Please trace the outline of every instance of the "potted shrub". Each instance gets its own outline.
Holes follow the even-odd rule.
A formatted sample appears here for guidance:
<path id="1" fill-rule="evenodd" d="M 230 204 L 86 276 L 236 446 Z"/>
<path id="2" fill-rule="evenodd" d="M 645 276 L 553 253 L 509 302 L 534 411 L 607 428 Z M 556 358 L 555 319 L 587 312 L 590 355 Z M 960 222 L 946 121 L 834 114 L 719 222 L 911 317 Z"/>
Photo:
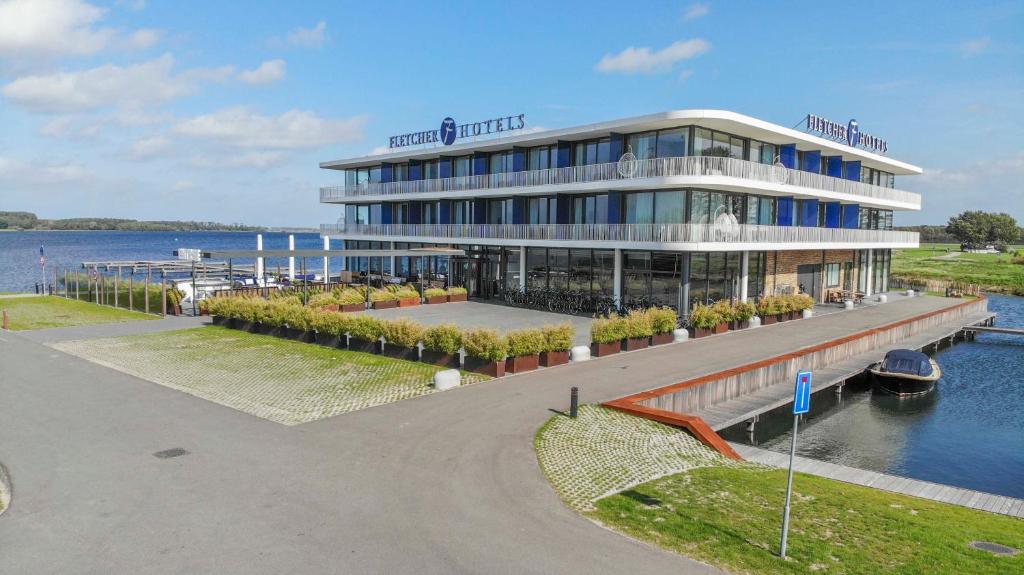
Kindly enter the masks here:
<path id="1" fill-rule="evenodd" d="M 793 319 L 800 319 L 806 317 L 810 317 L 810 310 L 814 309 L 815 301 L 813 297 L 807 294 L 798 294 L 793 296 L 792 295 Z"/>
<path id="2" fill-rule="evenodd" d="M 327 311 L 339 311 L 339 305 L 337 300 L 332 292 L 323 292 L 311 296 L 307 305 L 311 308 Z"/>
<path id="3" fill-rule="evenodd" d="M 198 308 L 201 316 L 210 316 L 210 298 L 206 298 L 198 301 Z"/>
<path id="4" fill-rule="evenodd" d="M 770 325 L 781 321 L 781 304 L 778 296 L 765 296 L 758 302 L 757 307 L 758 313 L 762 320 L 762 325 Z"/>
<path id="5" fill-rule="evenodd" d="M 354 312 L 366 310 L 366 300 L 365 291 L 349 288 L 343 288 L 341 289 L 335 289 L 333 293 L 335 301 L 336 301 L 341 312 Z"/>
<path id="6" fill-rule="evenodd" d="M 347 338 L 344 333 L 347 331 L 346 318 L 338 313 L 322 310 L 313 310 L 310 315 L 310 327 L 315 333 L 314 338 L 316 343 L 325 347 L 338 348 L 343 348 L 347 347 Z"/>
<path id="7" fill-rule="evenodd" d="M 719 334 L 726 333 L 729 329 L 730 324 L 734 319 L 734 310 L 730 300 L 719 300 L 712 305 L 713 310 L 716 312 L 719 318 L 719 324 L 714 327 L 714 333 Z"/>
<path id="8" fill-rule="evenodd" d="M 738 302 L 733 306 L 732 315 L 732 319 L 729 328 L 735 330 L 749 328 L 750 320 L 756 314 L 757 310 L 753 303 L 749 302 Z"/>
<path id="9" fill-rule="evenodd" d="M 373 309 L 388 309 L 398 307 L 399 303 L 399 297 L 397 293 L 389 290 L 376 290 L 370 294 Z"/>
<path id="10" fill-rule="evenodd" d="M 468 297 L 468 291 L 463 287 L 449 287 L 447 291 L 448 297 L 448 302 L 462 302 L 467 301 Z"/>
<path id="11" fill-rule="evenodd" d="M 713 334 L 716 327 L 722 323 L 721 318 L 717 312 L 710 306 L 703 304 L 696 304 L 692 309 L 690 315 L 690 321 L 692 328 L 692 337 L 697 338 L 704 337 Z"/>
<path id="12" fill-rule="evenodd" d="M 394 293 L 398 297 L 399 307 L 406 307 L 417 306 L 421 304 L 421 298 L 419 292 L 414 289 L 403 289 Z"/>
<path id="13" fill-rule="evenodd" d="M 383 354 L 400 359 L 415 361 L 419 359 L 418 343 L 422 339 L 425 330 L 423 325 L 418 322 L 405 318 L 382 322 L 382 329 L 385 342 L 382 349 Z"/>
<path id="14" fill-rule="evenodd" d="M 181 301 L 184 294 L 177 288 L 172 286 L 167 289 L 167 303 L 168 313 L 171 315 L 182 315 Z"/>
<path id="15" fill-rule="evenodd" d="M 621 318 L 617 316 L 598 318 L 592 321 L 591 328 L 591 353 L 596 357 L 600 357 L 610 355 L 621 351 L 622 339 L 626 338 L 626 328 L 625 321 Z"/>
<path id="16" fill-rule="evenodd" d="M 430 327 L 426 329 L 423 338 L 423 348 L 421 361 L 435 365 L 454 368 L 458 368 L 460 363 L 459 350 L 462 346 L 462 333 L 456 325 L 450 323 Z"/>
<path id="17" fill-rule="evenodd" d="M 433 304 L 448 303 L 448 294 L 444 289 L 438 288 L 430 288 L 425 290 L 424 294 L 427 304 Z"/>
<path id="18" fill-rule="evenodd" d="M 234 320 L 232 324 L 234 328 L 244 331 L 251 332 L 255 332 L 256 321 L 255 317 L 256 313 L 256 302 L 248 299 L 241 300 L 236 304 L 234 312 Z"/>
<path id="19" fill-rule="evenodd" d="M 649 344 L 650 338 L 653 334 L 653 329 L 651 319 L 646 310 L 631 310 L 623 320 L 625 323 L 625 337 L 622 342 L 623 351 L 632 351 L 647 348 Z"/>
<path id="20" fill-rule="evenodd" d="M 314 333 L 311 329 L 310 324 L 310 320 L 309 309 L 303 306 L 292 305 L 284 307 L 281 313 L 284 323 L 287 338 L 299 341 L 307 342 L 312 342 L 314 338 Z"/>
<path id="21" fill-rule="evenodd" d="M 651 322 L 653 333 L 650 339 L 651 346 L 665 344 L 673 342 L 673 332 L 676 328 L 678 320 L 678 314 L 674 309 L 667 307 L 650 308 L 648 312 Z"/>
<path id="22" fill-rule="evenodd" d="M 496 377 L 504 377 L 505 367 L 505 358 L 507 354 L 507 341 L 494 329 L 476 329 L 463 332 L 463 346 L 466 352 L 466 369 L 472 371 Z"/>
<path id="23" fill-rule="evenodd" d="M 569 321 L 561 324 L 544 326 L 542 330 L 544 337 L 544 347 L 540 355 L 540 366 L 551 367 L 568 363 L 572 346 L 575 338 L 575 327 Z"/>
<path id="24" fill-rule="evenodd" d="M 350 350 L 371 353 L 381 353 L 381 349 L 380 338 L 383 332 L 383 326 L 381 320 L 367 316 L 357 316 L 351 318 L 348 326 L 349 340 L 348 346 Z"/>
<path id="25" fill-rule="evenodd" d="M 229 313 L 230 303 L 230 298 L 225 297 L 219 298 L 211 298 L 207 300 L 207 304 L 208 310 L 211 316 L 212 325 L 230 327 L 231 318 Z"/>
<path id="26" fill-rule="evenodd" d="M 513 331 L 506 334 L 507 346 L 506 372 L 519 373 L 536 369 L 539 364 L 539 355 L 545 348 L 545 337 L 543 332 L 539 329 L 532 328 Z"/>

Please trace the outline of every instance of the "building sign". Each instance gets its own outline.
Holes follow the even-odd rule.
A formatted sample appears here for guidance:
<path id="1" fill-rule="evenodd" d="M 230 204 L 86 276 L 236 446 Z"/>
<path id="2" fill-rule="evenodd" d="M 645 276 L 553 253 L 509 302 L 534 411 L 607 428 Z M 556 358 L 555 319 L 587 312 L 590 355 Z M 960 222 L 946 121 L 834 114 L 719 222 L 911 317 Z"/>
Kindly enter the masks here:
<path id="1" fill-rule="evenodd" d="M 517 130 L 525 129 L 525 114 L 521 114 L 471 123 L 459 124 L 451 117 L 445 117 L 438 129 L 422 131 L 389 137 L 389 148 L 396 148 L 435 143 L 439 143 L 446 146 L 451 145 L 458 139 L 470 137 L 475 137 Z"/>
<path id="2" fill-rule="evenodd" d="M 858 123 L 855 119 L 851 119 L 846 125 L 840 124 L 812 114 L 808 114 L 806 119 L 808 131 L 815 132 L 836 141 L 843 142 L 852 147 L 859 147 L 873 151 L 884 153 L 887 151 L 887 141 L 860 131 Z"/>

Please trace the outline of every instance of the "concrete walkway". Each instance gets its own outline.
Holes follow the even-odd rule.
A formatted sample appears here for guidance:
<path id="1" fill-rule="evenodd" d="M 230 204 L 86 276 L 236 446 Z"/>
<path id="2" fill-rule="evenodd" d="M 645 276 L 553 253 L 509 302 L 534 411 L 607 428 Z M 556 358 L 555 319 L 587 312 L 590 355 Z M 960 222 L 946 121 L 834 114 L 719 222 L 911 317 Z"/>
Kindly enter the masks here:
<path id="1" fill-rule="evenodd" d="M 854 484 L 871 487 L 882 490 L 1014 517 L 1024 518 L 1024 500 L 887 474 L 840 465 L 804 457 L 798 456 L 794 459 L 794 469 L 800 472 Z M 788 468 L 790 455 L 732 442 L 731 446 L 747 460 L 775 467 Z"/>
<path id="2" fill-rule="evenodd" d="M 606 530 L 565 508 L 541 473 L 533 447 L 534 433 L 556 410 L 567 409 L 570 386 L 580 386 L 582 402 L 603 401 L 704 374 L 940 308 L 952 302 L 939 298 L 911 298 L 906 301 L 598 359 L 416 398 L 295 427 L 282 426 L 57 352 L 17 333 L 4 333 L 0 348 L 0 459 L 10 472 L 14 488 L 12 506 L 0 520 L 4 570 L 13 573 L 170 573 L 193 572 L 254 573 L 711 573 L 717 570 Z M 162 460 L 151 454 L 179 446 L 189 454 Z"/>

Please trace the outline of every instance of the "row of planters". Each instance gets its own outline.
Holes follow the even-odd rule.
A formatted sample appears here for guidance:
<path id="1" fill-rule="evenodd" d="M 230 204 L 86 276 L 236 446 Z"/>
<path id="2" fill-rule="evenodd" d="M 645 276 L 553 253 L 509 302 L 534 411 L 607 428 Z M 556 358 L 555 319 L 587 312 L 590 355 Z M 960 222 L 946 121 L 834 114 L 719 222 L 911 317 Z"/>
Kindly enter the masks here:
<path id="1" fill-rule="evenodd" d="M 749 328 L 752 317 L 759 316 L 762 324 L 766 325 L 802 318 L 805 310 L 813 309 L 814 300 L 811 296 L 804 294 L 779 296 L 768 296 L 761 299 L 756 306 L 749 302 L 741 302 L 733 303 L 727 300 L 722 300 L 710 305 L 696 304 L 690 312 L 691 336 L 697 338 L 729 331 Z"/>
<path id="2" fill-rule="evenodd" d="M 367 298 L 374 309 L 384 309 L 421 305 L 421 294 L 412 286 L 390 285 L 380 289 L 370 288 L 369 299 L 366 286 L 355 286 L 335 289 L 330 292 L 320 293 L 310 298 L 309 306 L 330 311 L 356 312 L 364 309 Z M 423 299 L 429 304 L 446 303 L 450 301 L 467 301 L 467 289 L 460 287 L 452 287 L 447 289 L 433 288 L 425 290 Z"/>
<path id="3" fill-rule="evenodd" d="M 605 356 L 624 351 L 631 351 L 645 348 L 649 346 L 666 344 L 673 342 L 673 332 L 676 328 L 678 316 L 675 310 L 666 307 L 632 310 L 628 314 L 594 319 L 591 325 L 591 355 L 598 357 Z"/>
<path id="4" fill-rule="evenodd" d="M 491 329 L 460 330 L 454 323 L 428 327 L 409 319 L 384 320 L 363 315 L 348 315 L 336 313 L 320 308 L 299 306 L 286 299 L 268 301 L 257 298 L 214 298 L 207 304 L 215 325 L 319 344 L 330 347 L 377 354 L 452 368 L 460 368 L 460 349 L 465 351 L 465 369 L 501 378 L 508 371 L 515 373 L 536 369 L 540 365 L 549 367 L 568 362 L 575 331 L 570 323 L 513 331 L 504 336 Z"/>

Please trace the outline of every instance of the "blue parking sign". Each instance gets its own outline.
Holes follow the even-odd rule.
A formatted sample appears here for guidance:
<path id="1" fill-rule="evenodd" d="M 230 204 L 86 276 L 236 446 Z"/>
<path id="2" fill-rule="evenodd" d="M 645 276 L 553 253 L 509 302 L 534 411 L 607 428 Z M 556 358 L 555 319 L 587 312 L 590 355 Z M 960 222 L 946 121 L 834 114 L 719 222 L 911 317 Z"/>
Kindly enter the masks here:
<path id="1" fill-rule="evenodd" d="M 812 381 L 812 373 L 808 371 L 798 373 L 796 380 L 796 384 L 793 411 L 794 415 L 803 414 L 809 412 L 810 406 L 811 387 Z"/>

